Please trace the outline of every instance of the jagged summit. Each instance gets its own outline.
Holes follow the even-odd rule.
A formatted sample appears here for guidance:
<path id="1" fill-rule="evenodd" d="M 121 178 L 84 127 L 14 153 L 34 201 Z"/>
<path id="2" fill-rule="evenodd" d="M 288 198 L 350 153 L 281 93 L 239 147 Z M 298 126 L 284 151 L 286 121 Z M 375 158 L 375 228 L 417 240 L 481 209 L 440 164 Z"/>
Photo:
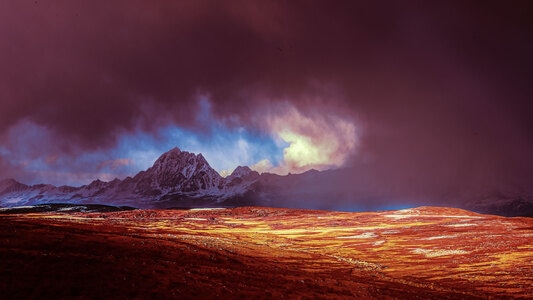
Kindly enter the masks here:
<path id="1" fill-rule="evenodd" d="M 179 156 L 183 153 L 182 152 L 178 147 L 175 147 L 160 155 L 158 159 L 156 161 L 171 159 Z"/>
<path id="2" fill-rule="evenodd" d="M 212 168 L 201 154 L 196 154 L 181 150 L 176 147 L 160 156 L 149 169 L 136 175 L 133 179 L 139 182 L 136 187 L 137 191 L 143 193 L 148 190 L 150 194 L 153 194 L 154 190 L 158 190 L 162 193 L 179 191 L 186 192 L 192 192 L 202 190 L 212 190 L 217 189 L 220 184 L 222 177 Z"/>
<path id="3" fill-rule="evenodd" d="M 259 173 L 255 171 L 254 171 L 247 166 L 238 166 L 228 177 L 229 179 L 236 178 L 240 178 L 247 177 L 252 174 L 255 175 L 255 174 L 259 175 Z"/>
<path id="4" fill-rule="evenodd" d="M 97 179 L 93 181 L 88 185 L 85 187 L 89 188 L 93 188 L 93 189 L 97 188 L 101 188 L 108 184 L 109 183 L 99 180 L 101 179 Z"/>
<path id="5" fill-rule="evenodd" d="M 165 153 L 163 155 L 167 153 L 179 153 L 183 152 L 179 149 L 180 148 L 176 146 L 174 147 Z"/>
<path id="6" fill-rule="evenodd" d="M 260 175 L 257 171 L 252 171 L 249 167 L 245 166 L 238 166 L 229 176 L 225 178 L 226 188 L 229 190 L 237 191 L 240 189 L 244 189 L 250 186 L 254 182 L 259 179 Z M 242 193 L 245 191 L 241 191 L 238 193 Z"/>
<path id="7" fill-rule="evenodd" d="M 158 174 L 176 175 L 181 174 L 186 178 L 189 179 L 197 172 L 202 171 L 209 171 L 211 168 L 205 158 L 200 154 L 197 155 L 186 151 L 182 151 L 176 147 L 160 156 L 151 168 L 146 171 L 149 172 L 154 172 Z"/>

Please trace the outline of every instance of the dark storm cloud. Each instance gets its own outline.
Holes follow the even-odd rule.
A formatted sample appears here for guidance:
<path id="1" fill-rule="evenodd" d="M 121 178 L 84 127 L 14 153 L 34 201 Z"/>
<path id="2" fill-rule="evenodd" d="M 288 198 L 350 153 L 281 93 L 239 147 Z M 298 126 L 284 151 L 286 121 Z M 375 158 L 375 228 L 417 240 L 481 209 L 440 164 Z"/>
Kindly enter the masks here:
<path id="1" fill-rule="evenodd" d="M 0 131 L 5 132 L 19 122 L 30 121 L 52 131 L 57 138 L 67 140 L 55 151 L 72 152 L 111 147 L 120 133 L 139 128 L 150 131 L 168 123 L 194 128 L 203 128 L 197 117 L 199 95 L 209 96 L 215 116 L 233 125 L 257 127 L 267 131 L 260 115 L 268 108 L 287 101 L 301 112 L 337 114 L 344 119 L 352 118 L 361 129 L 360 144 L 352 163 L 367 168 L 389 188 L 403 191 L 463 189 L 470 185 L 491 184 L 500 180 L 523 179 L 531 175 L 533 167 L 531 83 L 533 68 L 532 16 L 528 2 L 458 2 L 394 1 L 379 2 L 333 1 L 115 1 L 106 3 L 90 1 L 7 1 L 0 4 Z M 12 140 L 3 139 L 3 144 L 11 146 Z"/>

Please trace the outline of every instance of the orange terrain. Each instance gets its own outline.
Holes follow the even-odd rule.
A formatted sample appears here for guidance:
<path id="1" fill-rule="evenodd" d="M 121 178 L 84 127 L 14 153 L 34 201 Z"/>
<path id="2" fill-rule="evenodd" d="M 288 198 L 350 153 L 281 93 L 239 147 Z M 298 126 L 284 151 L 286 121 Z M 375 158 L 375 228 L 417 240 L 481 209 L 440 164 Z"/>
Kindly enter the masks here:
<path id="1" fill-rule="evenodd" d="M 141 210 L 101 213 L 37 213 L 0 215 L 0 298 L 96 298 L 329 298 L 390 299 L 405 298 L 440 299 L 533 298 L 533 218 L 509 218 L 477 214 L 458 209 L 425 207 L 395 211 L 355 213 L 252 207 L 229 209 L 169 210 Z"/>

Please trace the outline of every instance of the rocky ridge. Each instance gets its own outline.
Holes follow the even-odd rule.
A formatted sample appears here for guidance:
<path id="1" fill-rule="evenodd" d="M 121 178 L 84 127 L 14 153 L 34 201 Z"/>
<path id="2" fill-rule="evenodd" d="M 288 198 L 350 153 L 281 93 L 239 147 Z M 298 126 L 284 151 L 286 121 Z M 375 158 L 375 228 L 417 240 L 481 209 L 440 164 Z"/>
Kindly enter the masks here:
<path id="1" fill-rule="evenodd" d="M 149 169 L 122 180 L 117 179 L 107 182 L 96 180 L 87 185 L 76 187 L 41 184 L 29 186 L 12 179 L 0 180 L 0 207 L 12 207 L 38 205 L 54 203 L 77 204 L 83 205 L 92 204 L 146 208 L 234 207 L 239 206 L 264 206 L 359 211 L 384 210 L 393 208 L 390 195 L 381 186 L 367 186 L 366 176 L 363 171 L 359 177 L 354 177 L 355 172 L 345 169 L 322 171 L 310 170 L 300 174 L 291 174 L 284 176 L 268 173 L 260 174 L 246 166 L 239 166 L 228 176 L 224 178 L 210 166 L 202 154 L 196 154 L 174 148 L 160 156 Z M 504 193 L 499 192 L 486 194 L 451 195 L 439 203 L 434 199 L 430 203 L 445 206 L 459 207 L 482 213 L 510 216 L 533 216 L 533 197 L 527 193 L 518 193 L 511 191 Z M 411 205 L 427 205 L 427 199 L 421 199 Z"/>
<path id="2" fill-rule="evenodd" d="M 247 167 L 238 167 L 231 175 L 226 178 L 221 177 L 209 164 L 201 154 L 195 154 L 174 148 L 159 157 L 149 169 L 140 172 L 133 177 L 127 177 L 123 180 L 115 179 L 109 182 L 96 180 L 87 185 L 78 187 L 43 185 L 43 184 L 28 186 L 11 179 L 0 181 L 0 206 L 7 207 L 35 205 L 51 203 L 127 205 L 138 207 L 180 206 L 179 200 L 197 200 L 199 205 L 205 204 L 207 198 L 210 204 L 222 202 L 227 199 L 243 193 L 250 183 L 258 178 L 259 174 Z"/>

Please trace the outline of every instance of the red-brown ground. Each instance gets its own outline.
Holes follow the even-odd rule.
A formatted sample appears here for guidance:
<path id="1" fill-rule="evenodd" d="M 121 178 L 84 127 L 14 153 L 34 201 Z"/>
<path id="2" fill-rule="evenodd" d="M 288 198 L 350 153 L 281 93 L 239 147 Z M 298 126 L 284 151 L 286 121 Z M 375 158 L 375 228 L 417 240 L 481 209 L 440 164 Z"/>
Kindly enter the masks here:
<path id="1" fill-rule="evenodd" d="M 507 218 L 477 214 L 455 209 L 427 207 L 407 210 L 372 213 L 354 213 L 246 207 L 233 209 L 180 211 L 176 210 L 143 210 L 103 213 L 43 213 L 0 216 L 0 294 L 2 299 L 11 298 L 227 298 L 417 298 L 427 299 L 460 298 L 533 298 L 533 218 Z"/>

